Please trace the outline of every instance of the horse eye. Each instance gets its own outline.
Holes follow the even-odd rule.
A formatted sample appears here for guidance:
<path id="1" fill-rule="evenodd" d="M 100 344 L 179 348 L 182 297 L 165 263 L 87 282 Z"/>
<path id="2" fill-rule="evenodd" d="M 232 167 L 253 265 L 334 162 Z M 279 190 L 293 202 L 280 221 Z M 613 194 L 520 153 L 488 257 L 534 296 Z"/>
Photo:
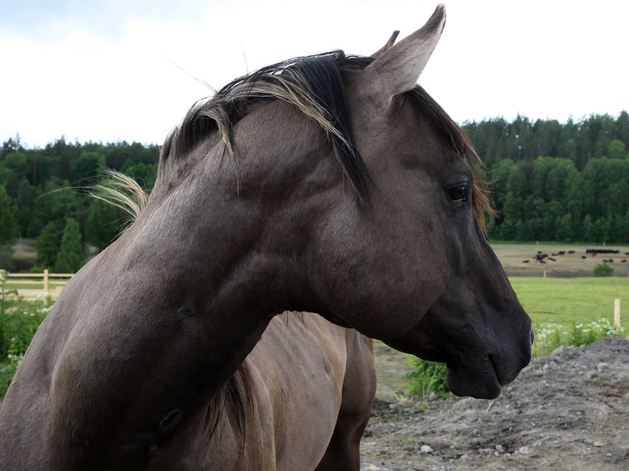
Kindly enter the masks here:
<path id="1" fill-rule="evenodd" d="M 460 201 L 460 200 L 464 199 L 467 193 L 467 186 L 463 185 L 459 185 L 461 186 L 456 186 L 449 189 L 448 190 L 448 194 L 451 200 L 456 201 Z"/>

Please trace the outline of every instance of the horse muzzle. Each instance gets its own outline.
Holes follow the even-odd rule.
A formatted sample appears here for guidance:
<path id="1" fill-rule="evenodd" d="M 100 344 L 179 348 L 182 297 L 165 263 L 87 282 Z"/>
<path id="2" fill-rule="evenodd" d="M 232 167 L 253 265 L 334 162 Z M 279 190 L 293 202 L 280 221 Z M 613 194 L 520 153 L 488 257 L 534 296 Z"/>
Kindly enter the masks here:
<path id="1" fill-rule="evenodd" d="M 427 315 L 419 324 L 400 338 L 385 342 L 391 347 L 414 355 L 426 360 L 446 363 L 448 368 L 447 377 L 449 391 L 458 396 L 469 396 L 485 399 L 494 399 L 500 394 L 502 387 L 514 381 L 520 372 L 531 361 L 531 349 L 534 338 L 534 333 L 529 320 L 522 323 L 519 329 L 512 330 L 508 333 L 481 329 L 462 328 L 456 329 L 451 326 L 444 326 L 439 322 L 435 323 L 435 319 L 443 320 L 442 316 Z"/>

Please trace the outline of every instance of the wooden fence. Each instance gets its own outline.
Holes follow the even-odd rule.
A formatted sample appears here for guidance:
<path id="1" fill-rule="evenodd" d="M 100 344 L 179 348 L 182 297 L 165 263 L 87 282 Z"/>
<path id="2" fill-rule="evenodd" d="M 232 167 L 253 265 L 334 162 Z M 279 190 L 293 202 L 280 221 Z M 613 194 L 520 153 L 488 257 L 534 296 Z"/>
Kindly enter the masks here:
<path id="1" fill-rule="evenodd" d="M 55 301 L 73 274 L 52 274 L 45 270 L 44 273 L 36 274 L 9 274 L 4 286 L 5 291 L 16 289 L 19 296 L 26 298 L 30 298 L 50 296 Z"/>

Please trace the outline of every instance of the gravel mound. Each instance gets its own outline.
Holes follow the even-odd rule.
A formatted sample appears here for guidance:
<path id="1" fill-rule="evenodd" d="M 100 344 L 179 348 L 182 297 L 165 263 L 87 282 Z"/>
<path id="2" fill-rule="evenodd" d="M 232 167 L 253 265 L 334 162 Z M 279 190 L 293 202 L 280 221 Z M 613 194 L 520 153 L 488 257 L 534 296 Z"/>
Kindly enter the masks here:
<path id="1" fill-rule="evenodd" d="M 619 337 L 608 337 L 590 346 L 574 347 L 561 347 L 545 357 L 536 358 L 496 400 L 459 399 L 452 397 L 446 401 L 394 402 L 376 399 L 371 420 L 362 443 L 362 471 L 436 471 L 505 470 L 629 471 L 629 340 Z"/>

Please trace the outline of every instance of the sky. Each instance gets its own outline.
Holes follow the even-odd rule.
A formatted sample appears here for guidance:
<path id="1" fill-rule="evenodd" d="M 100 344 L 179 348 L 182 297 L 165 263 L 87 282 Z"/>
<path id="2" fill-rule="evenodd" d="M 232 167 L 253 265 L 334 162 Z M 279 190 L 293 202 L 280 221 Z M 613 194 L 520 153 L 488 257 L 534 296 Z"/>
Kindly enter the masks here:
<path id="1" fill-rule="evenodd" d="M 0 11 L 0 143 L 18 136 L 25 147 L 42 147 L 62 137 L 71 142 L 137 142 L 160 145 L 196 101 L 208 97 L 234 78 L 284 59 L 340 49 L 348 53 L 368 56 L 380 48 L 395 29 L 401 31 L 398 41 L 422 26 L 439 2 L 432 0 L 204 0 L 1 0 Z M 418 81 L 458 123 L 497 118 L 512 120 L 519 115 L 535 119 L 580 120 L 592 114 L 618 115 L 622 110 L 629 110 L 628 2 L 624 0 L 446 0 L 447 22 L 441 40 Z"/>

